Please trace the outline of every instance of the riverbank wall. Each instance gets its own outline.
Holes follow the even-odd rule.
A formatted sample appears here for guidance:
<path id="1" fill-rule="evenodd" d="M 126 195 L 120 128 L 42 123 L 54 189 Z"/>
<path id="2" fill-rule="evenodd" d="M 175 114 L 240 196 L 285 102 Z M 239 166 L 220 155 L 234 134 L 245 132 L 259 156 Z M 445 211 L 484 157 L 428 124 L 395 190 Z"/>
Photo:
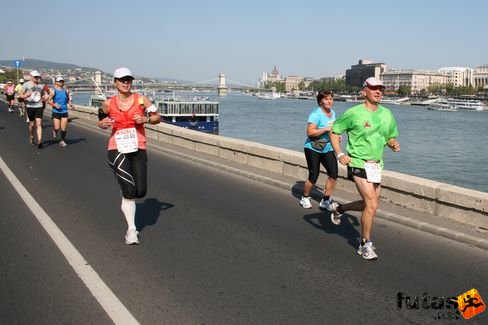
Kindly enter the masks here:
<path id="1" fill-rule="evenodd" d="M 483 229 L 488 229 L 488 193 L 463 188 L 456 186 L 396 172 L 384 170 L 382 177 L 382 186 L 381 199 L 399 206 L 442 217 Z M 275 174 L 294 178 L 298 181 L 304 181 L 308 176 L 308 169 L 303 153 L 242 140 L 198 132 L 162 123 L 158 125 L 147 125 L 146 132 L 147 137 L 160 142 L 179 146 L 192 151 L 205 153 L 232 162 L 264 170 Z M 70 112 L 70 116 L 94 121 L 94 125 L 98 119 L 96 109 L 85 107 L 78 107 Z M 357 193 L 354 183 L 347 180 L 346 168 L 339 164 L 340 179 L 337 183 L 337 188 L 351 193 Z M 317 184 L 324 184 L 327 175 L 322 171 Z"/>

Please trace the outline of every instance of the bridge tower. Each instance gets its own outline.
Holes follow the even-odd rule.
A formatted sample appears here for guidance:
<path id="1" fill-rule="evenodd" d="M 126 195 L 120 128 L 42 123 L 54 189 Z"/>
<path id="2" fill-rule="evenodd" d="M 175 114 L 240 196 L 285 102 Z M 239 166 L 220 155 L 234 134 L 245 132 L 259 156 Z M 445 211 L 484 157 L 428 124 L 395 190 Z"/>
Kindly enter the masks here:
<path id="1" fill-rule="evenodd" d="M 95 74 L 95 82 L 99 85 L 103 84 L 102 83 L 102 75 L 101 71 L 96 71 Z"/>
<path id="2" fill-rule="evenodd" d="M 218 88 L 217 86 L 218 92 L 218 96 L 226 96 L 227 90 L 226 85 L 226 81 L 225 74 L 219 74 L 218 83 Z"/>

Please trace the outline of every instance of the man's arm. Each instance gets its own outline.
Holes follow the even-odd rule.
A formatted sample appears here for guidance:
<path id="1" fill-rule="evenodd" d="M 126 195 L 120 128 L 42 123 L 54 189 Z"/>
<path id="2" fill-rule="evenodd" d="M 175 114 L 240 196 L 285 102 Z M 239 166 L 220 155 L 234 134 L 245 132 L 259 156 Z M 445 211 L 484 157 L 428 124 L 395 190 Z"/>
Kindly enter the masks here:
<path id="1" fill-rule="evenodd" d="M 333 133 L 331 130 L 329 133 L 330 141 L 335 153 L 338 160 L 341 164 L 345 165 L 349 164 L 351 160 L 349 156 L 343 152 L 342 151 L 340 144 L 341 139 L 341 135 Z"/>

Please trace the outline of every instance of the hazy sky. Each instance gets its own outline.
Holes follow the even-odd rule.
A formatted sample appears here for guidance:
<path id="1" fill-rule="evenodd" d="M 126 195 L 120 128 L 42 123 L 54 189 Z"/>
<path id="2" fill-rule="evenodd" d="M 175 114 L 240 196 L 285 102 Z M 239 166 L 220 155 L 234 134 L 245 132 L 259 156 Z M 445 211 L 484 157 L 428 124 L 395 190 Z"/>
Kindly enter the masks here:
<path id="1" fill-rule="evenodd" d="M 41 1 L 24 0 L 13 1 L 1 6 L 2 41 L 0 47 L 0 61 L 25 57 L 97 68 L 109 73 L 119 66 L 129 67 L 134 73 L 141 76 L 174 78 L 199 82 L 217 78 L 223 72 L 230 80 L 250 84 L 257 81 L 263 72 L 271 72 L 275 64 L 282 75 L 296 75 L 314 77 L 334 76 L 342 73 L 361 59 L 368 59 L 386 64 L 393 69 L 409 68 L 432 69 L 447 66 L 459 66 L 474 67 L 488 63 L 488 1 L 484 0 L 378 0 L 374 1 L 344 0 L 333 1 L 323 0 L 258 0 L 131 0 Z"/>

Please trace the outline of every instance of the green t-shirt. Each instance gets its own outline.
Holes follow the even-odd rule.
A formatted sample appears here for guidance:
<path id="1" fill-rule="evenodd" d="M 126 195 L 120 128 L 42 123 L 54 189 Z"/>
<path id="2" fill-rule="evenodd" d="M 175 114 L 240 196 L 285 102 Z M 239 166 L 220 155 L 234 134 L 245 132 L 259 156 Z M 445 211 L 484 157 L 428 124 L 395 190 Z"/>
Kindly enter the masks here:
<path id="1" fill-rule="evenodd" d="M 377 112 L 372 112 L 367 109 L 363 103 L 350 108 L 337 118 L 332 127 L 333 134 L 341 134 L 347 131 L 348 139 L 346 150 L 352 160 L 349 166 L 359 168 L 364 168 L 364 160 L 375 160 L 380 161 L 380 166 L 384 167 L 383 160 L 384 148 L 389 139 L 398 137 L 399 135 L 396 122 L 394 117 L 390 110 L 382 106 L 378 106 Z"/>

